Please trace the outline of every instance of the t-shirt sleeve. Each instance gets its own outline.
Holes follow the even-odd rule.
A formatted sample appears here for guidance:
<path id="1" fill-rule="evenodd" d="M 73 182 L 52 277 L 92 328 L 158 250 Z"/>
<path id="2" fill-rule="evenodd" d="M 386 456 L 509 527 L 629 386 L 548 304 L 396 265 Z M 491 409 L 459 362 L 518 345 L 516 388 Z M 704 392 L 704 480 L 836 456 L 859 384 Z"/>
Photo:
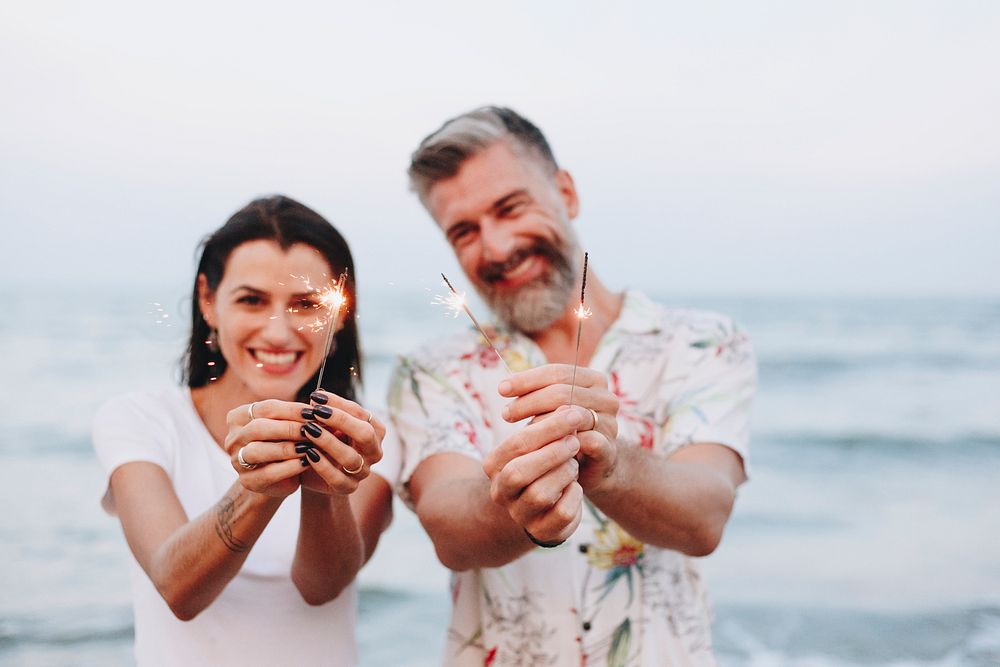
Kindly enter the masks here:
<path id="1" fill-rule="evenodd" d="M 484 458 L 484 444 L 489 435 L 482 422 L 481 412 L 474 408 L 475 398 L 461 388 L 461 383 L 446 375 L 447 371 L 425 365 L 415 358 L 401 357 L 394 372 L 390 387 L 388 405 L 391 422 L 401 447 L 403 460 L 397 490 L 403 501 L 412 506 L 406 486 L 418 465 L 430 456 L 441 453 L 460 453 L 481 462 Z"/>
<path id="2" fill-rule="evenodd" d="M 729 319 L 719 315 L 699 321 L 684 342 L 684 367 L 680 374 L 684 378 L 681 393 L 673 395 L 667 403 L 668 414 L 666 440 L 668 454 L 685 445 L 697 443 L 716 443 L 728 446 L 743 457 L 745 469 L 749 470 L 749 439 L 751 406 L 757 387 L 757 364 L 749 339 L 745 332 Z"/>
<path id="3" fill-rule="evenodd" d="M 102 499 L 102 507 L 112 516 L 116 511 L 109 484 L 112 473 L 123 464 L 140 461 L 153 463 L 170 471 L 172 454 L 168 449 L 168 438 L 164 437 L 170 427 L 158 413 L 155 399 L 148 395 L 131 394 L 110 399 L 99 410 L 93 422 L 92 439 L 97 458 L 103 472 L 105 493 Z"/>

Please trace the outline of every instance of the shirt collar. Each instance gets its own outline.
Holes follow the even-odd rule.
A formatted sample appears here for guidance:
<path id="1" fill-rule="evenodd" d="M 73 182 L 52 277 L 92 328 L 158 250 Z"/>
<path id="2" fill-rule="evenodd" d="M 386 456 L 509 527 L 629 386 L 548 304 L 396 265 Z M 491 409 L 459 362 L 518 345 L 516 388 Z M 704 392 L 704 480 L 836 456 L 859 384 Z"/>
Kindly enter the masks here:
<path id="1" fill-rule="evenodd" d="M 663 326 L 662 309 L 644 294 L 635 290 L 626 290 L 624 294 L 624 300 L 621 312 L 616 320 L 611 325 L 610 330 L 616 330 L 632 334 L 654 334 L 660 332 Z"/>

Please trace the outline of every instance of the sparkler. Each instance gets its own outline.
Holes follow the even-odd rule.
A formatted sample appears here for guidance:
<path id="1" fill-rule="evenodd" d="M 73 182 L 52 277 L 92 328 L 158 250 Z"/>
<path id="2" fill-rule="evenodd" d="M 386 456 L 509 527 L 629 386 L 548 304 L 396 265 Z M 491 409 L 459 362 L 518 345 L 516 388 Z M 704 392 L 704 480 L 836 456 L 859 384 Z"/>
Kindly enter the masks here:
<path id="1" fill-rule="evenodd" d="M 344 269 L 336 283 L 319 291 L 319 305 L 327 310 L 327 331 L 325 340 L 323 361 L 317 378 L 316 391 L 320 390 L 334 335 L 340 327 L 345 305 L 347 304 L 346 283 L 348 270 Z"/>
<path id="2" fill-rule="evenodd" d="M 575 312 L 578 318 L 578 329 L 576 339 L 576 348 L 574 361 L 569 405 L 573 407 L 574 403 L 575 381 L 578 365 L 583 321 L 592 315 L 592 311 L 585 306 L 585 295 L 589 254 L 585 252 L 584 257 L 582 281 L 579 305 Z"/>
<path id="3" fill-rule="evenodd" d="M 441 274 L 445 284 L 450 289 L 451 294 L 446 297 L 437 297 L 436 302 L 444 305 L 453 310 L 455 318 L 460 310 L 464 310 L 476 328 L 485 340 L 487 344 L 495 354 L 509 374 L 513 373 L 483 328 L 479 323 L 471 311 L 466 302 L 464 293 L 459 294 L 444 274 Z"/>

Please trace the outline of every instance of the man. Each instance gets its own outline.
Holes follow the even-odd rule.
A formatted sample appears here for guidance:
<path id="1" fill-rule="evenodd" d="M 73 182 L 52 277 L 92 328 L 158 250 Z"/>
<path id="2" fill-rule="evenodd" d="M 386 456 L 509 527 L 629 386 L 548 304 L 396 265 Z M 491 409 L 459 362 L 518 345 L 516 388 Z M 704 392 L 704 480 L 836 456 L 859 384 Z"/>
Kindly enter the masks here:
<path id="1" fill-rule="evenodd" d="M 490 336 L 513 373 L 509 373 L 474 330 L 433 344 L 400 361 L 388 399 L 392 418 L 406 451 L 400 494 L 417 513 L 443 564 L 453 570 L 453 612 L 444 661 L 449 665 L 714 665 L 710 644 L 710 611 L 692 556 L 706 556 L 716 548 L 745 474 L 749 407 L 756 383 L 755 363 L 745 336 L 724 316 L 658 307 L 639 292 L 613 293 L 590 270 L 586 301 L 593 315 L 583 323 L 575 388 L 571 388 L 583 254 L 572 225 L 580 206 L 572 177 L 558 166 L 546 139 L 533 124 L 509 109 L 488 107 L 459 116 L 425 139 L 411 158 L 410 184 L 451 245 L 464 272 L 500 321 Z"/>

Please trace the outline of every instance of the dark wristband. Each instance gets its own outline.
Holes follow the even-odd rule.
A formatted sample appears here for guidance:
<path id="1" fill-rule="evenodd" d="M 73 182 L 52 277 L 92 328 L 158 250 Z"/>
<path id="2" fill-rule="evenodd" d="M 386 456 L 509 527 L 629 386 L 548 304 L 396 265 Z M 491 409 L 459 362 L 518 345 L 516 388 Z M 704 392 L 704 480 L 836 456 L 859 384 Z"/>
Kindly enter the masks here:
<path id="1" fill-rule="evenodd" d="M 542 542 L 538 540 L 524 527 L 524 533 L 532 543 L 539 547 L 546 548 L 553 548 L 557 547 L 561 545 L 566 541 L 565 539 L 554 543 L 550 543 Z"/>

